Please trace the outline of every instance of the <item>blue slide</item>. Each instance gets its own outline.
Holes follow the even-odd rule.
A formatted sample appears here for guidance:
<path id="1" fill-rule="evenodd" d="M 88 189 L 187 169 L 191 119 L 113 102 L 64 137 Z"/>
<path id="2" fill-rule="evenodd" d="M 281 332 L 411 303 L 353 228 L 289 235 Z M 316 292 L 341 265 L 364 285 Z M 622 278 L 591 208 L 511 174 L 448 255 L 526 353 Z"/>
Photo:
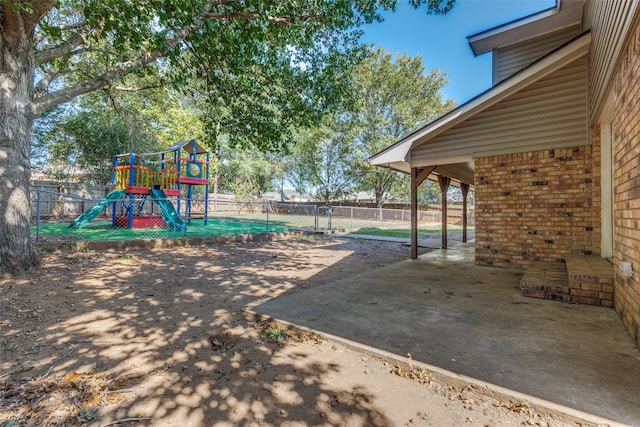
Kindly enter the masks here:
<path id="1" fill-rule="evenodd" d="M 93 206 L 71 222 L 70 227 L 82 228 L 89 222 L 106 209 L 110 205 L 114 202 L 122 198 L 125 194 L 125 190 L 114 190 L 109 193 L 102 199 Z"/>
<path id="2" fill-rule="evenodd" d="M 186 231 L 186 225 L 184 221 L 177 213 L 172 203 L 168 200 L 166 195 L 162 189 L 150 189 L 149 193 L 156 203 L 160 206 L 163 219 L 166 221 L 173 231 Z"/>

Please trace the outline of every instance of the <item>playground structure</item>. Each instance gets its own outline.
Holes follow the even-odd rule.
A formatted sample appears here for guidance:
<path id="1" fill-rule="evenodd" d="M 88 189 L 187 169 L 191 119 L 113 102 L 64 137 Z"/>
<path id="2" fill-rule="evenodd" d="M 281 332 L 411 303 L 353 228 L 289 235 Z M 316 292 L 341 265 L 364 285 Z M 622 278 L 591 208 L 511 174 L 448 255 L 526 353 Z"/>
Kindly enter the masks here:
<path id="1" fill-rule="evenodd" d="M 110 206 L 112 206 L 112 226 L 138 228 L 168 226 L 174 231 L 185 231 L 187 223 L 194 219 L 203 219 L 205 226 L 208 222 L 209 164 L 211 155 L 193 139 L 176 143 L 162 152 L 150 153 L 128 153 L 115 156 L 113 164 L 113 190 L 92 207 L 71 222 L 70 227 L 81 228 Z M 195 214 L 193 210 L 194 186 L 204 186 L 204 214 Z M 144 204 L 150 199 L 152 203 L 151 214 L 144 212 Z M 181 200 L 184 196 L 185 202 L 184 220 L 181 214 Z M 159 207 L 159 214 L 153 213 L 153 202 Z M 170 201 L 169 197 L 176 197 L 176 206 Z M 118 213 L 118 200 L 121 208 Z"/>

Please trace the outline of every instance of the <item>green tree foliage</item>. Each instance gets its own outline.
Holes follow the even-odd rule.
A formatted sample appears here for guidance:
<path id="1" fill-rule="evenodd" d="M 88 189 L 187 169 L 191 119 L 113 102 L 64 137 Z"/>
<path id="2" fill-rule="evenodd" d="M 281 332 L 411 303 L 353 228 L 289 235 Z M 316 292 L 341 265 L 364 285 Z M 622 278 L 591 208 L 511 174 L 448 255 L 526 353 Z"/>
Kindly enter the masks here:
<path id="1" fill-rule="evenodd" d="M 53 137 L 49 144 L 50 162 L 49 173 L 61 179 L 80 177 L 85 181 L 104 184 L 109 183 L 112 177 L 113 156 L 120 153 L 124 153 L 134 150 L 141 152 L 153 150 L 154 141 L 149 133 L 141 126 L 131 127 L 126 117 L 112 110 L 98 110 L 94 111 L 82 111 L 70 117 L 66 121 L 57 123 L 52 129 Z"/>
<path id="2" fill-rule="evenodd" d="M 233 150 L 222 150 L 222 157 L 220 161 L 218 186 L 220 190 L 234 193 L 237 200 L 246 201 L 251 201 L 253 197 L 261 197 L 264 193 L 275 189 L 274 180 L 280 178 L 282 173 L 282 169 L 279 162 L 272 156 L 255 150 L 251 150 L 231 149 Z"/>
<path id="3" fill-rule="evenodd" d="M 380 9 L 394 9 L 397 0 L 278 1 L 274 0 L 165 0 L 141 2 L 126 0 L 5 0 L 0 3 L 0 85 L 3 89 L 0 99 L 0 152 L 10 168 L 3 168 L 0 195 L 0 267 L 3 272 L 21 271 L 38 264 L 38 257 L 30 237 L 30 146 L 33 121 L 45 112 L 82 95 L 115 85 L 125 76 L 135 74 L 141 77 L 153 70 L 167 70 L 174 84 L 182 89 L 192 73 L 206 74 L 213 96 L 218 96 L 234 118 L 234 130 L 262 149 L 274 150 L 282 147 L 292 123 L 315 121 L 346 91 L 345 67 L 357 53 L 358 25 L 378 19 Z M 409 0 L 414 7 L 424 6 L 429 12 L 446 12 L 454 0 Z"/>
<path id="4" fill-rule="evenodd" d="M 417 194 L 418 196 L 418 204 L 441 204 L 441 191 L 438 183 L 430 180 L 425 180 L 418 187 Z M 410 176 L 403 174 L 394 180 L 389 191 L 393 198 L 393 200 L 409 204 L 411 199 Z M 453 191 L 454 187 L 450 187 L 449 192 Z"/>
<path id="5" fill-rule="evenodd" d="M 425 180 L 420 185 L 417 192 L 419 204 L 440 204 L 442 200 L 440 187 L 437 181 Z M 393 186 L 390 190 L 394 199 L 404 203 L 410 203 L 411 194 L 410 189 L 410 177 L 403 174 L 400 179 L 394 182 Z M 451 185 L 447 192 L 447 200 L 451 202 L 461 203 L 463 200 L 461 188 Z M 473 192 L 470 192 L 467 196 L 470 204 L 474 204 Z"/>
<path id="6" fill-rule="evenodd" d="M 421 127 L 455 107 L 455 101 L 443 99 L 440 91 L 447 83 L 445 73 L 440 72 L 437 68 L 425 73 L 421 56 L 411 57 L 405 54 L 394 58 L 392 54 L 381 49 L 371 50 L 364 61 L 357 67 L 353 76 L 357 102 L 353 113 L 349 114 L 349 128 L 358 151 L 359 163 L 362 173 L 358 175 L 360 190 L 374 192 L 379 207 L 396 186 L 401 174 L 369 165 L 367 159 L 416 129 Z"/>
<path id="7" fill-rule="evenodd" d="M 162 58 L 161 67 L 175 86 L 186 92 L 193 91 L 193 80 L 206 81 L 208 95 L 228 112 L 223 119 L 226 133 L 236 135 L 236 140 L 248 141 L 264 150 L 276 151 L 282 148 L 291 125 L 316 120 L 342 97 L 350 82 L 345 77 L 347 68 L 360 56 L 357 25 L 379 19 L 378 10 L 395 8 L 396 0 L 355 2 L 351 0 L 306 2 L 214 0 L 166 1 L 141 3 L 124 0 L 42 1 L 43 7 L 52 7 L 36 26 L 39 70 L 42 76 L 36 84 L 39 111 L 60 103 L 59 96 L 72 97 L 104 87 L 133 72 L 142 77 L 155 71 L 144 67 Z M 451 7 L 452 1 L 432 0 L 412 0 L 414 7 L 425 6 L 429 12 L 444 12 Z"/>
<path id="8" fill-rule="evenodd" d="M 355 159 L 353 148 L 349 143 L 343 128 L 344 122 L 336 115 L 328 115 L 322 125 L 312 129 L 301 132 L 298 136 L 288 166 L 288 178 L 296 187 L 297 191 L 307 194 L 312 194 L 317 199 L 326 203 L 346 196 L 354 191 L 355 183 L 353 176 Z"/>
<path id="9" fill-rule="evenodd" d="M 92 93 L 82 98 L 80 102 L 73 103 L 71 108 L 59 107 L 46 114 L 35 122 L 32 147 L 41 148 L 41 154 L 47 161 L 40 160 L 45 173 L 57 179 L 80 179 L 95 183 L 110 183 L 112 178 L 113 155 L 131 152 L 141 153 L 159 151 L 178 141 L 189 139 L 201 140 L 204 134 L 196 111 L 185 104 L 184 97 L 174 94 L 165 88 L 157 88 L 152 91 L 146 91 L 144 96 L 120 91 Z"/>

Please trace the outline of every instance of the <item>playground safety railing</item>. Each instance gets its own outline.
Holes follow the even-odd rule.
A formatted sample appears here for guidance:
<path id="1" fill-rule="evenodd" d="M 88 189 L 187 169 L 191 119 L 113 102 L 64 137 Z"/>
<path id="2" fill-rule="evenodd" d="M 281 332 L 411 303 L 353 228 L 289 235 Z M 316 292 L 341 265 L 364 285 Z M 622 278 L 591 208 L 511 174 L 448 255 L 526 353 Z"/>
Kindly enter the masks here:
<path id="1" fill-rule="evenodd" d="M 178 171 L 168 169 L 160 171 L 152 171 L 149 167 L 143 166 L 122 165 L 114 167 L 115 177 L 115 188 L 124 189 L 133 187 L 146 188 L 150 188 L 156 186 L 163 189 L 176 189 L 178 186 Z M 133 184 L 131 181 L 131 173 L 135 169 L 134 180 Z"/>

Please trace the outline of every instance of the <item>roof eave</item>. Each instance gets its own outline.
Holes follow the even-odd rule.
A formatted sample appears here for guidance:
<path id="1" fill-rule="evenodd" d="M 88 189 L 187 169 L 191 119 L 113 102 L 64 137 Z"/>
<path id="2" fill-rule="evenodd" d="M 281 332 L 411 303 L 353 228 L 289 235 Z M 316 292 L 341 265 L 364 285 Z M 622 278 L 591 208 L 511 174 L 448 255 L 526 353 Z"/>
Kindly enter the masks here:
<path id="1" fill-rule="evenodd" d="M 582 8 L 584 1 L 558 1 L 555 6 L 533 14 L 472 35 L 467 37 L 468 42 L 475 56 L 490 52 L 494 49 L 506 46 L 565 28 L 581 24 L 582 20 Z"/>
<path id="2" fill-rule="evenodd" d="M 587 54 L 591 41 L 591 32 L 585 32 L 570 42 L 554 51 L 515 74 L 422 128 L 408 135 L 391 146 L 371 157 L 369 161 L 372 165 L 379 166 L 401 162 L 408 162 L 410 150 L 415 146 L 424 143 L 461 122 L 484 110 L 562 67 Z"/>
<path id="3" fill-rule="evenodd" d="M 376 166 L 382 167 L 385 168 L 404 173 L 409 174 L 411 173 L 411 167 L 409 162 L 407 161 L 396 161 L 398 162 L 393 162 L 376 164 Z"/>

